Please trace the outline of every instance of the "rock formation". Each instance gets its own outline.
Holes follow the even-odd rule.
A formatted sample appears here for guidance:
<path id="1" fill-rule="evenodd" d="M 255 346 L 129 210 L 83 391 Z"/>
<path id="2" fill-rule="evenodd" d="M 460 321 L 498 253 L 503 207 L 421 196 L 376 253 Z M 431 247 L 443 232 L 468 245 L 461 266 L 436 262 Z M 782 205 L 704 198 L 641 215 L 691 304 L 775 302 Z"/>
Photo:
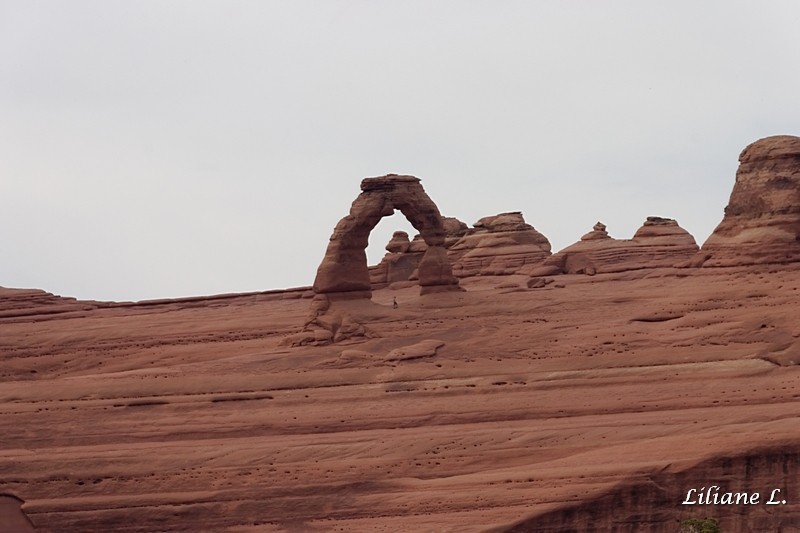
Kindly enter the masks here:
<path id="1" fill-rule="evenodd" d="M 508 212 L 482 218 L 471 228 L 456 218 L 444 217 L 445 245 L 456 278 L 464 278 L 481 275 L 506 275 L 514 273 L 524 266 L 539 264 L 552 254 L 549 240 L 525 221 L 521 212 Z M 425 248 L 425 242 L 415 237 L 408 247 L 402 246 L 404 232 L 396 232 L 387 246 L 387 253 L 379 264 L 369 269 L 374 288 L 380 288 L 389 283 L 416 279 L 416 273 L 412 267 L 419 263 Z"/>
<path id="2" fill-rule="evenodd" d="M 310 288 L 141 302 L 83 302 L 33 290 L 0 289 L 0 532 L 215 531 L 624 531 L 675 532 L 683 520 L 712 517 L 726 533 L 800 531 L 800 428 L 797 423 L 800 351 L 800 263 L 749 265 L 745 268 L 659 269 L 650 274 L 527 279 L 531 294 L 517 276 L 499 282 L 473 275 L 459 281 L 470 290 L 420 298 L 415 287 L 373 291 L 373 299 L 328 297 L 343 286 L 363 297 L 366 268 L 353 276 L 346 263 L 322 268 L 315 294 Z M 614 240 L 600 222 L 575 245 L 548 260 L 559 271 L 603 272 L 672 264 L 697 247 L 674 220 L 650 217 L 631 240 Z M 390 254 L 421 254 L 419 280 L 441 278 L 448 258 L 486 247 L 502 251 L 506 245 L 449 247 L 527 232 L 518 216 L 499 215 L 470 228 L 454 219 L 441 219 L 437 214 L 418 239 L 396 234 L 388 246 Z M 377 194 L 341 224 L 327 261 L 350 260 L 369 221 L 361 211 Z M 732 257 L 761 261 L 768 250 L 760 240 L 742 240 L 711 249 L 709 263 Z M 682 504 L 703 489 L 760 494 L 760 504 Z M 768 235 L 789 223 L 790 203 L 738 221 Z M 379 183 L 394 189 L 415 190 L 413 177 Z M 764 193 L 773 208 L 780 195 Z M 433 249 L 432 263 L 442 268 L 423 267 Z M 737 192 L 731 212 L 744 202 Z"/>
<path id="3" fill-rule="evenodd" d="M 390 283 L 412 279 L 416 279 L 418 267 L 427 248 L 426 243 L 420 238 L 415 237 L 414 241 L 409 241 L 408 234 L 403 231 L 396 231 L 386 246 L 387 253 L 378 265 L 369 267 L 370 282 L 373 288 L 381 288 Z"/>
<path id="4" fill-rule="evenodd" d="M 96 533 L 115 531 L 676 531 L 678 519 L 713 516 L 728 533 L 794 531 L 800 526 L 797 349 L 800 263 L 776 267 L 665 269 L 657 276 L 572 276 L 557 290 L 505 292 L 482 276 L 460 280 L 471 290 L 420 298 L 416 288 L 374 291 L 374 300 L 332 300 L 375 334 L 356 343 L 289 347 L 281 342 L 299 332 L 309 301 L 274 293 L 100 307 L 68 313 L 25 314 L 25 300 L 17 294 L 14 317 L 0 317 L 0 493 L 17 496 L 36 531 Z M 731 490 L 760 491 L 765 501 L 773 489 L 785 491 L 787 505 L 680 506 L 687 490 L 712 484 Z M 338 333 L 359 329 L 343 317 Z M 6 507 L 19 516 L 19 501 L 5 500 Z M 39 294 L 28 292 L 30 306 L 40 308 Z"/>
<path id="5" fill-rule="evenodd" d="M 34 533 L 35 529 L 21 507 L 24 502 L 15 496 L 6 494 L 0 494 L 0 533 Z"/>
<path id="6" fill-rule="evenodd" d="M 540 265 L 523 268 L 519 272 L 535 276 L 545 276 L 563 273 L 592 275 L 599 273 L 618 272 L 648 268 L 671 267 L 690 260 L 698 252 L 698 247 L 693 237 L 673 219 L 658 217 L 648 217 L 643 225 L 637 230 L 632 239 L 615 239 L 609 236 L 605 225 L 599 222 L 576 243 L 551 256 Z"/>
<path id="7" fill-rule="evenodd" d="M 735 184 L 722 221 L 706 241 L 695 263 L 707 266 L 732 266 L 767 263 L 784 263 L 800 261 L 800 137 L 782 135 L 769 137 L 756 141 L 745 148 L 740 155 Z"/>
<path id="8" fill-rule="evenodd" d="M 392 215 L 395 210 L 400 210 L 419 232 L 426 245 L 426 249 L 417 267 L 421 294 L 450 290 L 458 290 L 458 280 L 454 277 L 445 249 L 445 232 L 442 218 L 437 207 L 425 192 L 417 177 L 393 175 L 364 179 L 361 183 L 362 192 L 353 203 L 349 215 L 340 220 L 335 228 L 323 260 L 318 269 L 313 287 L 315 292 L 333 297 L 358 298 L 370 298 L 371 286 L 365 251 L 368 244 L 369 234 L 382 217 Z"/>
<path id="9" fill-rule="evenodd" d="M 453 262 L 454 274 L 459 277 L 466 277 L 480 275 L 505 275 L 514 273 L 525 265 L 539 264 L 551 255 L 551 247 L 547 238 L 525 222 L 521 212 L 509 212 L 482 218 L 475 223 L 470 231 L 449 247 L 448 251 Z"/>
<path id="10" fill-rule="evenodd" d="M 449 248 L 464 236 L 470 232 L 469 226 L 464 222 L 454 217 L 444 217 L 443 219 L 446 237 L 445 244 L 446 248 Z"/>
<path id="11" fill-rule="evenodd" d="M 62 297 L 37 289 L 13 289 L 0 287 L 0 318 L 6 318 L 74 312 L 96 308 L 97 302 L 79 302 L 73 298 Z"/>
<path id="12" fill-rule="evenodd" d="M 684 469 L 676 469 L 672 465 L 661 471 L 628 482 L 594 498 L 522 520 L 511 527 L 502 529 L 506 533 L 560 533 L 566 531 L 578 533 L 593 533 L 599 531 L 632 531 L 625 526 L 633 524 L 635 531 L 647 531 L 653 533 L 672 533 L 677 531 L 676 525 L 690 518 L 698 518 L 698 492 L 714 483 L 720 483 L 708 493 L 720 501 L 728 494 L 745 493 L 749 496 L 759 493 L 759 503 L 746 513 L 741 508 L 751 506 L 726 504 L 702 506 L 719 522 L 725 525 L 720 531 L 764 532 L 769 531 L 796 531 L 800 526 L 800 517 L 775 511 L 773 505 L 766 503 L 773 494 L 772 489 L 765 490 L 761 487 L 781 487 L 775 494 L 777 502 L 784 500 L 782 494 L 796 492 L 800 485 L 794 473 L 800 464 L 800 454 L 795 446 L 784 445 L 743 452 L 734 456 L 711 458 Z M 690 498 L 686 493 L 694 487 L 695 491 Z M 696 504 L 683 504 L 688 499 Z"/>

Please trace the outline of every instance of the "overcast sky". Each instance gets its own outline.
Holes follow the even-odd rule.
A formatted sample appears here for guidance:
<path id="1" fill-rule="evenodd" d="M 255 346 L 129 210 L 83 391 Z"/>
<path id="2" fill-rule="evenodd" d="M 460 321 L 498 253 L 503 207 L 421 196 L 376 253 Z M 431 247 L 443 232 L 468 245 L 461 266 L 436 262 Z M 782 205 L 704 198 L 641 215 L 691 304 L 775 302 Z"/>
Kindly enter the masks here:
<path id="1" fill-rule="evenodd" d="M 0 286 L 37 288 L 82 299 L 129 300 L 273 289 L 311 284 L 333 228 L 357 196 L 361 178 L 396 173 L 417 175 L 442 212 L 471 224 L 486 215 L 518 210 L 559 249 L 579 239 L 599 219 L 616 238 L 630 238 L 648 215 L 676 218 L 701 244 L 720 220 L 734 181 L 738 154 L 748 143 L 770 134 L 800 134 L 800 1 L 738 1 L 420 1 L 0 0 Z M 411 227 L 400 214 L 382 220 L 371 237 L 370 258 L 377 263 L 392 231 Z"/>

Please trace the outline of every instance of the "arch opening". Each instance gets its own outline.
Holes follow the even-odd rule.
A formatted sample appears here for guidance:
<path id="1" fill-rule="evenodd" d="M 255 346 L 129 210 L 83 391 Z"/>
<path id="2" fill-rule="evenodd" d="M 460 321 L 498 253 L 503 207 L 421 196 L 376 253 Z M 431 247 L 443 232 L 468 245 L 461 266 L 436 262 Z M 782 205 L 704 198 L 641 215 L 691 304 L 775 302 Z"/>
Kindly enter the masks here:
<path id="1" fill-rule="evenodd" d="M 340 220 L 333 232 L 323 260 L 318 269 L 313 288 L 315 293 L 344 298 L 371 298 L 371 285 L 366 254 L 370 233 L 382 218 L 393 215 L 397 209 L 420 234 L 427 246 L 418 268 L 419 281 L 421 294 L 459 289 L 458 281 L 454 276 L 444 245 L 445 235 L 442 218 L 437 207 L 424 190 L 418 178 L 411 176 L 388 175 L 381 177 L 363 179 L 361 183 L 361 193 L 352 204 L 349 214 Z"/>
<path id="2" fill-rule="evenodd" d="M 410 240 L 419 232 L 413 226 L 399 211 L 395 210 L 392 215 L 381 218 L 370 233 L 368 246 L 366 250 L 368 266 L 371 267 L 378 265 L 387 253 L 387 246 L 396 232 L 405 232 Z"/>

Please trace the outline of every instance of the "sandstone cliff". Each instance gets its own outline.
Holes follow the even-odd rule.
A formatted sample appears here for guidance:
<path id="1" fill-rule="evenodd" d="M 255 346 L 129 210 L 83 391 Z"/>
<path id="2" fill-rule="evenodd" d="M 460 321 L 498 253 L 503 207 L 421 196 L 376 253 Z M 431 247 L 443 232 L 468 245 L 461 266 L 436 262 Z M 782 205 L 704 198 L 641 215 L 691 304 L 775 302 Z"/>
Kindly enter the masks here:
<path id="1" fill-rule="evenodd" d="M 784 263 L 800 261 L 800 137 L 782 135 L 764 138 L 753 143 L 744 149 L 739 157 L 740 164 L 736 174 L 736 180 L 723 219 L 703 245 L 696 262 L 705 266 L 735 266 L 768 263 Z"/>

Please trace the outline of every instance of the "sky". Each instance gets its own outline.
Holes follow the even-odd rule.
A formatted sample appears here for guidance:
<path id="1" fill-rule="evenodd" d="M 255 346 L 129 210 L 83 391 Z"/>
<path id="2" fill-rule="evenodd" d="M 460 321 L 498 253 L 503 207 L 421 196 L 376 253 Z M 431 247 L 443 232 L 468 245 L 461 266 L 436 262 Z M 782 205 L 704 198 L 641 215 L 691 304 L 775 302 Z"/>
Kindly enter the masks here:
<path id="1" fill-rule="evenodd" d="M 738 1 L 414 0 L 218 0 L 0 0 L 0 286 L 34 288 L 83 299 L 126 301 L 310 286 L 336 222 L 348 213 L 363 178 L 394 173 L 416 175 L 443 214 L 471 224 L 488 215 L 517 210 L 558 249 L 565 248 L 601 220 L 614 238 L 630 238 L 648 215 L 674 218 L 702 244 L 720 221 L 732 187 L 741 149 L 762 136 L 800 133 L 800 2 L 793 0 Z M 415 231 L 399 212 L 382 220 L 372 233 L 368 253 L 371 265 L 378 262 L 393 230 Z"/>

